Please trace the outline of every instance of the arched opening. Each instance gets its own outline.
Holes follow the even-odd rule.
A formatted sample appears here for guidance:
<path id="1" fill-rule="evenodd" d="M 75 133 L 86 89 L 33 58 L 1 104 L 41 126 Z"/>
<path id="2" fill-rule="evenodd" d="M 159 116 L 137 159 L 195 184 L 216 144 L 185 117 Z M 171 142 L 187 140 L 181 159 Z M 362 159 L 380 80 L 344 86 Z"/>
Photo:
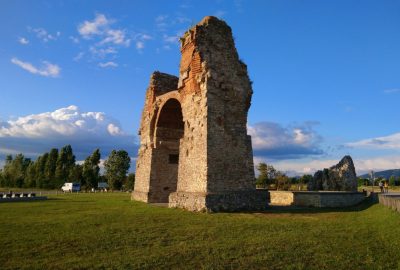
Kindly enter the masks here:
<path id="1" fill-rule="evenodd" d="M 181 106 L 179 101 L 175 99 L 169 99 L 164 105 L 161 109 L 156 125 L 156 138 L 162 138 L 166 140 L 175 139 L 180 139 L 183 134 L 183 130 L 184 126 Z"/>
<path id="2" fill-rule="evenodd" d="M 153 161 L 153 167 L 154 179 L 150 185 L 151 193 L 154 200 L 152 201 L 168 203 L 169 194 L 176 191 L 178 178 L 179 156 L 180 139 L 183 137 L 184 131 L 184 126 L 181 106 L 179 101 L 175 99 L 169 99 L 162 107 L 156 121 L 154 136 L 154 145 L 152 161 Z"/>

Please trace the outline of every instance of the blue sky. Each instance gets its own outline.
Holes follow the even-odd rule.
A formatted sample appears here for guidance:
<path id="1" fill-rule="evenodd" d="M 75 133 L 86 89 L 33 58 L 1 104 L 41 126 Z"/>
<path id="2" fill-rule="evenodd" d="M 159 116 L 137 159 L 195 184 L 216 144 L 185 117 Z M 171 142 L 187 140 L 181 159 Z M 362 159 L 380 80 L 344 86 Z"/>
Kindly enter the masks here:
<path id="1" fill-rule="evenodd" d="M 125 148 L 135 158 L 137 149 L 137 132 L 146 89 L 151 73 L 156 70 L 177 75 L 180 59 L 178 37 L 186 30 L 207 15 L 214 15 L 226 21 L 232 28 L 239 55 L 248 66 L 254 92 L 248 121 L 256 162 L 265 161 L 288 173 L 305 173 L 333 165 L 345 154 L 352 155 L 358 172 L 394 168 L 400 168 L 400 126 L 398 122 L 400 114 L 400 1 L 243 1 L 238 0 L 186 1 L 38 1 L 0 0 L 0 160 L 5 154 L 22 152 L 33 157 L 52 148 L 71 143 L 80 160 L 97 147 L 101 147 L 104 158 L 112 148 Z"/>

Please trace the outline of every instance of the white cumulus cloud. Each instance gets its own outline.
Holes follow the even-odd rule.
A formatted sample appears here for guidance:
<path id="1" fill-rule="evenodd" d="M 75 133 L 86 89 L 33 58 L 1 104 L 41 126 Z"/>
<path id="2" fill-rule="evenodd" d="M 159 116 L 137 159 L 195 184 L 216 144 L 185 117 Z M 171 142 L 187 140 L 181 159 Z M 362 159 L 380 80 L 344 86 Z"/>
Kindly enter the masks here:
<path id="1" fill-rule="evenodd" d="M 379 171 L 393 169 L 399 169 L 400 167 L 400 156 L 388 155 L 390 156 L 384 156 L 371 158 L 357 159 L 354 160 L 356 171 L 360 174 L 368 173 L 370 170 Z"/>
<path id="2" fill-rule="evenodd" d="M 28 153 L 32 155 L 37 155 L 45 152 L 54 147 L 59 148 L 67 144 L 71 144 L 78 157 L 84 158 L 96 148 L 100 148 L 104 153 L 108 153 L 113 149 L 124 149 L 134 154 L 136 149 L 135 140 L 134 136 L 125 133 L 117 121 L 102 112 L 83 112 L 76 106 L 72 105 L 67 107 L 58 109 L 54 111 L 18 117 L 17 119 L 0 122 L 0 156 L 11 153 Z"/>
<path id="3" fill-rule="evenodd" d="M 23 37 L 19 37 L 21 38 L 18 38 L 18 42 L 23 45 L 25 45 L 29 44 L 29 40 Z"/>
<path id="4" fill-rule="evenodd" d="M 379 149 L 396 149 L 400 150 L 400 131 L 399 133 L 395 133 L 391 135 L 373 138 L 366 139 L 354 142 L 348 143 L 346 145 L 351 147 L 358 148 Z"/>
<path id="5" fill-rule="evenodd" d="M 114 135 L 119 135 L 123 134 L 123 133 L 120 127 L 112 123 L 109 123 L 107 127 L 107 132 L 108 130 L 109 134 Z"/>
<path id="6" fill-rule="evenodd" d="M 110 29 L 105 32 L 105 38 L 102 40 L 101 40 L 99 44 L 101 45 L 110 43 L 112 44 L 123 45 L 128 47 L 130 44 L 131 40 L 126 38 L 125 33 L 125 31 L 121 30 L 114 30 Z"/>
<path id="7" fill-rule="evenodd" d="M 153 37 L 147 34 L 143 33 L 139 33 L 134 36 L 134 40 L 136 41 L 135 46 L 136 44 L 136 49 L 137 49 L 140 54 L 143 51 L 141 50 L 145 48 L 145 43 L 148 41 L 153 39 Z"/>
<path id="8" fill-rule="evenodd" d="M 11 59 L 12 63 L 33 74 L 35 74 L 47 77 L 58 77 L 61 71 L 61 69 L 58 65 L 45 61 L 42 62 L 43 65 L 41 67 L 37 67 L 32 64 L 31 63 L 22 61 L 15 57 Z"/>
<path id="9" fill-rule="evenodd" d="M 109 68 L 109 67 L 113 68 L 118 67 L 118 64 L 114 62 L 110 61 L 109 62 L 101 63 L 98 64 L 99 67 L 104 68 Z"/>
<path id="10" fill-rule="evenodd" d="M 319 155 L 323 154 L 323 152 L 320 148 L 320 144 L 323 138 L 313 129 L 314 123 L 307 123 L 286 127 L 284 127 L 278 123 L 268 122 L 261 122 L 250 126 L 248 126 L 248 132 L 252 137 L 252 143 L 255 156 L 264 156 L 270 159 L 296 159 L 308 156 Z"/>
<path id="11" fill-rule="evenodd" d="M 100 34 L 104 31 L 102 30 L 111 23 L 106 17 L 104 14 L 96 14 L 95 20 L 91 21 L 85 21 L 79 25 L 78 30 L 79 33 L 85 38 L 89 38 L 93 35 Z"/>
<path id="12" fill-rule="evenodd" d="M 105 14 L 97 13 L 93 20 L 86 20 L 80 24 L 77 29 L 82 41 L 85 41 L 89 43 L 89 48 L 88 53 L 92 56 L 91 60 L 100 61 L 104 61 L 104 59 L 111 60 L 116 59 L 119 49 L 130 47 L 132 39 L 131 35 L 126 31 L 128 30 L 116 26 L 116 20 L 108 18 Z M 76 43 L 78 43 L 79 39 L 74 37 L 72 40 Z M 98 63 L 98 66 L 103 65 Z"/>
<path id="13" fill-rule="evenodd" d="M 97 37 L 100 39 L 97 45 L 111 44 L 129 46 L 131 40 L 126 37 L 126 31 L 122 29 L 111 28 L 111 26 L 115 21 L 107 18 L 104 14 L 96 14 L 95 18 L 91 21 L 85 21 L 78 26 L 78 31 L 81 36 L 85 39 L 91 39 Z"/>
<path id="14" fill-rule="evenodd" d="M 45 138 L 59 136 L 69 136 L 73 134 L 92 132 L 100 132 L 103 128 L 105 132 L 109 124 L 110 120 L 106 119 L 105 114 L 101 112 L 91 112 L 81 113 L 77 106 L 72 105 L 65 108 L 61 108 L 52 112 L 48 112 L 20 117 L 15 120 L 10 120 L 0 126 L 0 137 L 15 137 L 38 138 Z"/>
<path id="15" fill-rule="evenodd" d="M 136 44 L 136 48 L 140 50 L 144 48 L 144 42 L 140 41 L 137 41 Z"/>

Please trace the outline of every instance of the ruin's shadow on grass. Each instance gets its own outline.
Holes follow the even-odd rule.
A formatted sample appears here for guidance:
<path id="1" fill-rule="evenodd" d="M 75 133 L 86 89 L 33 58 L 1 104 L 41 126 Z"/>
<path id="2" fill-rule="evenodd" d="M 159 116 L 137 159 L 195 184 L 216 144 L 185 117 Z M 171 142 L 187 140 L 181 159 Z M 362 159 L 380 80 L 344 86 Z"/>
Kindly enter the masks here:
<path id="1" fill-rule="evenodd" d="M 251 212 L 254 213 L 271 213 L 276 214 L 280 213 L 297 214 L 311 214 L 335 212 L 357 212 L 366 210 L 372 206 L 378 203 L 377 201 L 371 198 L 367 198 L 366 200 L 359 204 L 354 206 L 341 208 L 337 207 L 333 208 L 323 208 L 307 207 L 285 206 L 269 206 L 266 210 L 257 212 Z"/>

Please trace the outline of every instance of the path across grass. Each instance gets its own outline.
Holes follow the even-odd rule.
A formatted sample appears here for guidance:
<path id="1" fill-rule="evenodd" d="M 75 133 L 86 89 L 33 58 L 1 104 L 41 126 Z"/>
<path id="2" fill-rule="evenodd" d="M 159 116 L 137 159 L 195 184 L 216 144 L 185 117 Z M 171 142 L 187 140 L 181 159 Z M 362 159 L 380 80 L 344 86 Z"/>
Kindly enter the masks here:
<path id="1" fill-rule="evenodd" d="M 216 214 L 196 213 L 147 205 L 143 203 L 130 201 L 130 195 L 125 193 L 99 193 L 95 194 L 73 194 L 50 196 L 48 201 L 36 202 L 6 203 L 0 204 L 0 269 L 136 269 L 314 269 L 400 269 L 400 215 L 378 204 L 372 205 L 367 204 L 344 211 L 336 210 L 306 210 L 288 211 L 280 209 L 268 211 L 264 213 L 222 213 Z"/>

